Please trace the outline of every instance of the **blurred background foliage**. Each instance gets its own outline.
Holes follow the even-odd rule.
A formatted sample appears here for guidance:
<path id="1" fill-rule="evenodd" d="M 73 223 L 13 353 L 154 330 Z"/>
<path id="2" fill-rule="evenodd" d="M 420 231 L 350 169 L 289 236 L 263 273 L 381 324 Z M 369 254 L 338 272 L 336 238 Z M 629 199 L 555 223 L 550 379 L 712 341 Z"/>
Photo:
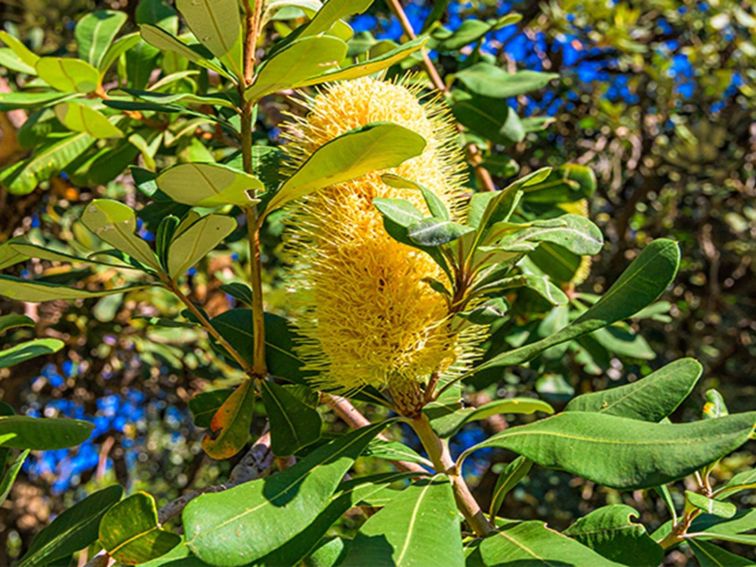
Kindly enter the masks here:
<path id="1" fill-rule="evenodd" d="M 535 93 L 509 98 L 515 123 L 497 139 L 464 114 L 464 102 L 454 98 L 455 115 L 468 129 L 464 136 L 484 147 L 484 162 L 498 184 L 543 166 L 570 162 L 592 169 L 595 181 L 583 172 L 570 187 L 588 188 L 589 200 L 572 203 L 600 224 L 608 241 L 601 255 L 562 278 L 573 309 L 607 287 L 650 240 L 667 235 L 681 242 L 684 263 L 673 289 L 640 323 L 545 354 L 529 367 L 475 378 L 486 387 L 472 403 L 499 396 L 532 391 L 558 407 L 575 393 L 625 383 L 682 356 L 695 356 L 705 365 L 704 380 L 676 417 L 699 416 L 705 390 L 714 387 L 723 392 L 732 412 L 754 408 L 754 255 L 756 251 L 754 80 L 756 14 L 746 1 L 643 0 L 635 2 L 613 0 L 418 2 L 406 2 L 407 15 L 418 32 L 444 10 L 443 18 L 429 30 L 437 47 L 430 53 L 443 72 L 453 72 L 479 62 L 494 62 L 508 69 L 558 73 L 559 78 Z M 37 328 L 14 333 L 62 338 L 68 347 L 42 364 L 39 359 L 0 373 L 0 398 L 29 415 L 84 417 L 95 420 L 95 436 L 78 450 L 41 452 L 28 461 L 11 497 L 0 513 L 0 565 L 18 555 L 32 533 L 76 499 L 76 494 L 115 479 L 128 488 L 147 487 L 159 499 L 175 498 L 186 487 L 204 485 L 225 474 L 233 463 L 211 463 L 198 448 L 202 430 L 195 427 L 187 404 L 196 392 L 232 379 L 233 369 L 199 349 L 205 336 L 188 327 L 170 326 L 148 331 L 145 319 L 176 315 L 181 308 L 168 294 L 149 290 L 74 303 L 54 302 L 22 307 L 39 322 Z M 28 195 L 15 195 L 0 187 L 0 242 L 25 231 L 40 244 L 56 247 L 43 233 L 68 241 L 83 238 L 73 221 L 92 197 L 107 195 L 137 207 L 143 198 L 129 175 L 86 179 L 72 170 L 57 175 Z M 519 518 L 540 518 L 561 529 L 596 505 L 626 501 L 644 514 L 644 522 L 657 525 L 667 518 L 659 500 L 644 493 L 621 494 L 556 472 L 538 470 L 509 496 L 508 513 Z M 0 6 L 1 25 L 40 55 L 75 54 L 74 24 L 83 14 L 100 7 L 127 11 L 132 31 L 140 17 L 135 0 L 5 0 Z M 238 277 L 245 247 L 231 243 L 228 251 L 214 255 L 193 277 L 194 296 L 215 316 L 238 303 L 222 284 Z M 510 299 L 512 316 L 496 331 L 491 351 L 521 344 L 567 315 L 524 292 Z M 171 159 L 225 151 L 207 143 L 218 134 L 203 121 L 182 121 L 160 125 Z M 0 165 L 13 164 L 33 150 L 35 137 L 24 110 L 0 113 Z M 383 2 L 351 22 L 367 45 L 403 39 L 402 27 Z M 285 314 L 285 284 L 280 275 L 281 224 L 273 217 L 264 238 L 271 310 Z M 513 11 L 523 15 L 519 22 L 489 32 L 473 44 L 448 51 L 443 42 L 473 17 L 493 20 Z M 278 144 L 278 124 L 284 111 L 297 111 L 286 98 L 267 98 L 260 112 L 256 138 Z M 506 455 L 480 452 L 465 472 L 487 494 Z M 53 281 L 75 281 L 82 276 L 38 260 L 22 266 L 20 273 L 46 277 Z M 485 431 L 506 427 L 504 420 L 467 427 L 455 440 L 456 451 L 479 441 Z M 723 479 L 753 462 L 753 455 L 743 452 L 724 460 L 719 473 Z M 155 152 L 129 148 L 124 159 L 152 170 Z M 0 90 L 17 89 L 18 76 L 0 64 Z M 143 211 L 142 235 L 147 237 L 164 210 Z M 97 271 L 86 275 L 103 286 L 115 285 L 113 272 Z M 19 304 L 0 303 L 0 312 L 19 311 Z M 143 64 L 152 69 L 158 54 L 146 54 Z M 527 205 L 539 207 L 539 196 L 529 195 Z M 685 562 L 678 552 L 669 561 Z M 528 128 L 537 121 L 547 129 Z M 284 21 L 275 28 L 285 34 Z"/>

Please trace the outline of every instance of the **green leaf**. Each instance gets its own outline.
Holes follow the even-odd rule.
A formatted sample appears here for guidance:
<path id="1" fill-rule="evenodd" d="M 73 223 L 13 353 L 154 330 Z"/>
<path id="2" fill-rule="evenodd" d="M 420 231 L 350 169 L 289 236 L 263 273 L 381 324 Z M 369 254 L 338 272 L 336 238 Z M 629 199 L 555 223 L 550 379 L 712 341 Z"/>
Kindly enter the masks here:
<path id="1" fill-rule="evenodd" d="M 647 533 L 644 525 L 631 521 L 640 517 L 639 513 L 630 506 L 618 504 L 602 507 L 579 519 L 563 532 L 612 561 L 633 567 L 656 567 L 663 561 L 664 551 Z"/>
<path id="2" fill-rule="evenodd" d="M 239 77 L 243 77 L 242 50 L 242 29 L 239 11 L 240 7 L 237 0 L 176 0 L 176 7 L 185 19 L 193 33 L 202 44 L 233 72 Z"/>
<path id="3" fill-rule="evenodd" d="M 93 145 L 96 140 L 84 132 L 63 138 L 38 149 L 28 158 L 2 170 L 0 174 L 0 184 L 5 185 L 12 194 L 24 195 L 33 191 L 40 183 L 48 180 L 51 176 L 60 172 Z"/>
<path id="4" fill-rule="evenodd" d="M 212 458 L 218 460 L 228 459 L 240 452 L 249 439 L 254 410 L 254 404 L 256 393 L 253 381 L 248 379 L 243 382 L 236 389 L 222 404 L 215 413 L 210 423 L 210 431 L 202 441 L 202 449 Z"/>
<path id="5" fill-rule="evenodd" d="M 197 394 L 189 400 L 188 405 L 193 417 L 194 424 L 198 427 L 206 428 L 210 426 L 211 420 L 221 406 L 235 390 L 232 388 L 222 388 Z"/>
<path id="6" fill-rule="evenodd" d="M 301 167 L 290 177 L 284 183 L 268 204 L 267 211 L 273 211 L 291 201 L 323 188 L 357 178 L 374 171 L 387 169 L 398 166 L 408 159 L 420 155 L 427 144 L 421 136 L 408 129 L 393 123 L 375 123 L 348 132 L 330 141 L 317 149 Z"/>
<path id="7" fill-rule="evenodd" d="M 751 490 L 756 489 L 756 469 L 750 469 L 735 475 L 721 487 L 716 490 L 715 493 L 717 499 L 725 499 L 745 490 Z"/>
<path id="8" fill-rule="evenodd" d="M 270 424 L 271 438 L 271 448 L 276 455 L 281 456 L 292 455 L 301 449 L 315 442 L 321 437 L 322 421 L 316 409 L 312 408 L 290 393 L 286 388 L 268 380 L 263 380 L 261 384 L 263 400 Z"/>
<path id="9" fill-rule="evenodd" d="M 35 66 L 38 76 L 56 90 L 67 93 L 73 92 L 84 93 L 90 93 L 97 89 L 100 83 L 99 71 L 87 62 L 76 59 L 56 57 L 42 57 L 37 62 Z"/>
<path id="10" fill-rule="evenodd" d="M 527 425 L 510 428 L 465 451 L 460 460 L 476 450 L 486 447 L 505 448 L 518 453 L 545 467 L 558 468 L 609 487 L 624 489 L 646 488 L 675 481 L 730 453 L 748 440 L 753 428 L 756 412 L 739 414 L 713 420 L 681 424 L 662 423 L 658 424 L 604 414 L 587 412 L 566 412 Z"/>
<path id="11" fill-rule="evenodd" d="M 116 503 L 120 500 L 123 491 L 120 486 L 114 485 L 95 492 L 63 512 L 49 525 L 43 529 L 34 537 L 27 553 L 20 562 L 19 567 L 40 567 L 47 566 L 68 558 L 71 554 L 90 545 L 97 540 L 99 523 L 104 514 Z"/>
<path id="12" fill-rule="evenodd" d="M 469 19 L 462 22 L 461 26 L 452 32 L 451 30 L 441 27 L 432 33 L 432 37 L 435 41 L 433 45 L 433 49 L 439 51 L 455 51 L 460 49 L 465 46 L 480 40 L 488 33 L 518 22 L 522 19 L 522 15 L 513 13 L 494 20 L 483 21 L 474 19 Z"/>
<path id="13" fill-rule="evenodd" d="M 467 423 L 484 420 L 494 415 L 505 414 L 530 415 L 536 412 L 542 412 L 548 414 L 553 414 L 554 410 L 547 402 L 533 398 L 510 398 L 493 401 L 476 408 L 464 408 L 456 411 L 446 416 L 437 417 L 432 420 L 433 429 L 442 437 L 449 437 L 456 434 Z"/>
<path id="14" fill-rule="evenodd" d="M 309 23 L 302 28 L 300 33 L 300 37 L 317 35 L 328 31 L 338 20 L 347 18 L 353 15 L 364 13 L 374 0 L 328 0 L 323 5 L 315 14 Z"/>
<path id="15" fill-rule="evenodd" d="M 35 323 L 32 319 L 24 315 L 23 315 L 13 313 L 5 315 L 0 315 L 0 334 L 15 328 L 24 327 L 34 327 Z"/>
<path id="16" fill-rule="evenodd" d="M 10 276 L 0 275 L 0 296 L 19 301 L 34 302 L 40 302 L 62 300 L 84 299 L 124 293 L 144 288 L 144 285 L 137 285 L 119 288 L 114 288 L 95 291 L 91 291 L 38 281 L 22 279 Z"/>
<path id="17" fill-rule="evenodd" d="M 547 527 L 544 523 L 537 521 L 528 521 L 506 525 L 494 534 L 479 541 L 467 558 L 467 567 L 483 567 L 497 565 L 514 565 L 554 567 L 564 565 L 599 567 L 611 567 L 619 564 L 605 558 L 578 542 Z"/>
<path id="18" fill-rule="evenodd" d="M 87 206 L 82 215 L 81 222 L 107 244 L 135 259 L 156 271 L 160 271 L 160 267 L 154 253 L 146 242 L 136 235 L 136 218 L 134 210 L 130 207 L 117 201 L 104 199 L 95 199 Z"/>
<path id="19" fill-rule="evenodd" d="M 432 216 L 438 219 L 450 220 L 451 216 L 445 205 L 444 201 L 428 188 L 414 181 L 396 174 L 388 173 L 381 176 L 381 180 L 386 184 L 395 188 L 403 188 L 419 190 L 422 194 L 428 210 Z"/>
<path id="20" fill-rule="evenodd" d="M 375 206 L 386 218 L 403 227 L 408 227 L 422 220 L 423 216 L 421 212 L 410 202 L 404 199 L 384 198 L 376 198 L 372 201 Z"/>
<path id="21" fill-rule="evenodd" d="M 78 132 L 84 132 L 97 139 L 110 138 L 122 138 L 124 135 L 122 131 L 111 123 L 102 113 L 86 105 L 76 102 L 65 102 L 55 105 L 55 111 L 56 116 L 61 123 L 69 129 Z"/>
<path id="22" fill-rule="evenodd" d="M 454 76 L 475 94 L 499 99 L 517 96 L 545 87 L 550 81 L 558 77 L 558 74 L 529 71 L 520 71 L 513 73 L 509 73 L 499 67 L 489 63 L 481 62 L 459 72 Z"/>
<path id="23" fill-rule="evenodd" d="M 190 61 L 205 68 L 212 70 L 229 79 L 233 77 L 221 66 L 213 61 L 206 58 L 199 52 L 194 49 L 166 31 L 156 26 L 148 24 L 142 24 L 140 27 L 140 34 L 146 43 L 162 51 L 168 51 L 175 53 L 184 57 Z"/>
<path id="24" fill-rule="evenodd" d="M 756 509 L 751 508 L 747 510 L 740 510 L 731 518 L 723 518 L 709 514 L 702 514 L 695 518 L 688 530 L 688 534 L 697 539 L 709 540 L 713 539 L 727 541 L 740 541 L 749 545 L 756 545 L 756 536 L 744 533 L 756 530 Z"/>
<path id="25" fill-rule="evenodd" d="M 702 410 L 702 416 L 704 419 L 708 419 L 720 417 L 728 415 L 729 412 L 722 394 L 715 389 L 708 389 L 705 394 L 706 402 Z"/>
<path id="26" fill-rule="evenodd" d="M 79 445 L 89 438 L 94 426 L 89 422 L 75 419 L 31 418 L 33 417 L 11 415 L 13 416 L 0 416 L 0 437 L 11 433 L 15 436 L 0 443 L 4 447 L 19 449 L 44 450 L 62 449 Z"/>
<path id="27" fill-rule="evenodd" d="M 698 562 L 700 567 L 751 567 L 755 564 L 752 560 L 736 555 L 715 545 L 697 540 L 689 540 L 688 542 Z"/>
<path id="28" fill-rule="evenodd" d="M 594 255 L 599 253 L 603 245 L 603 237 L 599 228 L 588 219 L 579 215 L 567 214 L 554 219 L 535 221 L 532 226 L 517 230 L 516 225 L 506 222 L 495 223 L 489 230 L 487 241 L 496 243 L 496 247 L 505 250 L 519 251 L 519 246 L 525 243 L 532 243 L 548 242 L 559 245 L 578 255 Z"/>
<path id="29" fill-rule="evenodd" d="M 584 394 L 573 399 L 567 405 L 564 411 L 598 412 L 645 421 L 658 422 L 673 413 L 692 391 L 702 374 L 702 365 L 693 358 L 683 358 L 668 364 L 660 369 L 633 383 L 594 393 Z"/>
<path id="30" fill-rule="evenodd" d="M 515 110 L 510 107 L 504 100 L 473 95 L 460 91 L 455 91 L 452 112 L 457 121 L 469 129 L 474 133 L 482 136 L 498 144 L 508 144 L 520 142 L 525 136 L 525 130 Z"/>
<path id="31" fill-rule="evenodd" d="M 450 482 L 447 477 L 439 475 L 431 479 L 420 481 L 405 489 L 382 509 L 364 523 L 353 540 L 343 566 L 354 566 L 427 565 L 430 557 L 442 558 L 445 566 L 461 566 L 465 564 L 456 507 Z"/>
<path id="32" fill-rule="evenodd" d="M 139 33 L 135 32 L 126 35 L 113 42 L 103 56 L 98 67 L 101 77 L 101 79 L 114 63 L 125 53 L 140 43 L 141 38 Z"/>
<path id="33" fill-rule="evenodd" d="M 154 559 L 168 552 L 180 542 L 180 536 L 161 529 L 159 525 L 156 505 L 153 496 L 143 492 L 137 492 L 114 505 L 105 513 L 99 526 L 99 542 L 111 557 L 122 564 L 133 565 Z"/>
<path id="34" fill-rule="evenodd" d="M 403 443 L 396 441 L 387 441 L 376 437 L 368 446 L 362 456 L 377 458 L 392 461 L 400 461 L 413 462 L 421 464 L 429 464 L 428 460 L 422 457 L 415 451 Z"/>
<path id="35" fill-rule="evenodd" d="M 474 229 L 454 222 L 449 220 L 431 218 L 422 220 L 408 227 L 408 236 L 416 245 L 431 247 L 439 246 L 453 241 L 475 230 Z"/>
<path id="36" fill-rule="evenodd" d="M 31 451 L 27 449 L 18 455 L 17 457 L 5 472 L 0 481 L 0 506 L 5 502 L 20 471 L 22 466 Z M 2 468 L 0 468 L 0 472 L 2 472 Z"/>
<path id="37" fill-rule="evenodd" d="M 325 509 L 298 534 L 293 538 L 258 561 L 256 565 L 297 565 L 315 549 L 322 540 L 324 535 L 343 514 L 353 507 L 359 505 L 361 501 L 372 498 L 376 495 L 388 490 L 388 485 L 396 481 L 401 481 L 418 475 L 414 473 L 392 472 L 356 478 L 342 482 Z"/>
<path id="38" fill-rule="evenodd" d="M 582 199 L 589 198 L 593 195 L 596 189 L 596 178 L 592 169 L 583 165 L 569 163 L 553 169 L 552 173 L 540 183 L 527 188 L 525 192 L 525 200 L 530 203 L 544 203 L 548 204 L 572 202 Z"/>
<path id="39" fill-rule="evenodd" d="M 127 19 L 127 15 L 125 12 L 106 10 L 99 10 L 86 14 L 77 24 L 75 30 L 75 37 L 78 44 L 79 57 L 87 61 L 95 67 L 99 67 L 104 56 Z"/>
<path id="40" fill-rule="evenodd" d="M 337 66 L 346 55 L 348 47 L 344 41 L 331 36 L 316 36 L 303 38 L 292 42 L 276 53 L 264 63 L 258 71 L 256 80 L 245 92 L 245 100 L 250 101 L 256 101 L 265 96 L 283 90 L 297 88 L 305 85 L 307 80 L 323 74 L 327 70 Z"/>
<path id="41" fill-rule="evenodd" d="M 33 108 L 39 106 L 44 106 L 52 102 L 63 99 L 70 98 L 71 95 L 63 94 L 55 91 L 43 92 L 32 92 L 18 91 L 20 92 L 0 93 L 0 111 L 6 111 L 21 108 Z"/>
<path id="42" fill-rule="evenodd" d="M 597 330 L 584 339 L 590 341 L 594 341 L 616 356 L 634 358 L 642 360 L 655 360 L 656 354 L 651 348 L 646 340 L 640 334 L 635 334 L 624 325 L 616 324 L 605 328 Z"/>
<path id="43" fill-rule="evenodd" d="M 687 503 L 691 506 L 709 514 L 723 518 L 729 519 L 735 516 L 737 512 L 737 508 L 734 504 L 709 498 L 704 495 L 690 491 L 685 492 Z"/>
<path id="44" fill-rule="evenodd" d="M 571 324 L 551 336 L 499 355 L 480 365 L 476 370 L 481 370 L 486 368 L 521 364 L 548 348 L 568 341 L 632 316 L 658 298 L 675 277 L 679 265 L 680 253 L 676 243 L 666 239 L 657 239 L 646 247 L 601 299 Z"/>
<path id="45" fill-rule="evenodd" d="M 0 351 L 0 369 L 16 365 L 40 356 L 45 356 L 59 351 L 64 347 L 64 343 L 56 339 L 35 339 Z"/>
<path id="46" fill-rule="evenodd" d="M 168 275 L 174 279 L 183 275 L 193 266 L 219 245 L 237 226 L 235 219 L 224 215 L 211 214 L 200 219 L 172 240 L 168 253 Z"/>
<path id="47" fill-rule="evenodd" d="M 377 73 L 388 68 L 405 59 L 422 48 L 426 42 L 425 38 L 417 38 L 417 39 L 407 42 L 396 48 L 370 60 L 353 64 L 349 66 L 332 70 L 304 81 L 298 86 L 303 87 L 329 82 L 333 82 L 345 80 L 350 80 Z"/>
<path id="48" fill-rule="evenodd" d="M 219 96 L 203 96 L 188 92 L 166 93 L 127 88 L 118 90 L 129 94 L 139 99 L 152 103 L 169 107 L 175 103 L 179 103 L 187 105 L 214 106 L 219 106 L 225 108 L 235 109 L 237 107 L 227 98 L 223 98 Z M 215 117 L 207 115 L 207 121 Z"/>
<path id="49" fill-rule="evenodd" d="M 217 207 L 231 204 L 243 207 L 250 207 L 256 202 L 249 196 L 248 191 L 260 191 L 265 189 L 261 181 L 254 176 L 224 165 L 207 163 L 189 163 L 177 165 L 167 169 L 160 173 L 156 180 L 158 187 L 172 199 L 177 202 L 192 206 L 207 207 Z"/>
<path id="50" fill-rule="evenodd" d="M 24 63 L 28 66 L 34 68 L 37 62 L 40 58 L 32 52 L 18 39 L 5 31 L 0 31 L 0 40 L 8 46 L 18 57 Z"/>
<path id="51" fill-rule="evenodd" d="M 291 539 L 306 528 L 328 504 L 341 479 L 372 438 L 386 426 L 386 422 L 357 430 L 316 449 L 290 468 L 273 476 L 248 482 L 220 493 L 201 495 L 190 502 L 183 512 L 183 522 L 188 546 L 200 559 L 214 565 L 225 566 L 243 565 L 259 559 Z"/>
<path id="52" fill-rule="evenodd" d="M 491 497 L 491 502 L 489 510 L 489 515 L 492 520 L 497 515 L 503 504 L 507 494 L 526 476 L 532 467 L 533 461 L 521 456 L 515 459 L 506 466 L 499 475 Z"/>

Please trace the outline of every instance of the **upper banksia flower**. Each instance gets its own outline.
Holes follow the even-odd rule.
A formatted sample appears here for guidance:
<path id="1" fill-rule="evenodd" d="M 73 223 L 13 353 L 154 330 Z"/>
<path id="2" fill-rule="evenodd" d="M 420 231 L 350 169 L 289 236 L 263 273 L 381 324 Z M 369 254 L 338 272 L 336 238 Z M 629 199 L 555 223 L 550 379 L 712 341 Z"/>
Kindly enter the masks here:
<path id="1" fill-rule="evenodd" d="M 428 285 L 428 277 L 447 282 L 445 275 L 427 254 L 393 240 L 385 230 L 382 216 L 373 204 L 374 197 L 408 199 L 420 210 L 428 211 L 418 190 L 393 188 L 383 183 L 378 172 L 316 192 L 301 201 L 291 216 L 288 249 L 294 267 L 293 280 L 298 306 L 295 322 L 303 339 L 298 351 L 309 369 L 316 371 L 321 387 L 349 391 L 368 384 L 401 395 L 408 385 L 422 381 L 435 371 L 443 372 L 460 365 L 465 353 L 457 333 L 452 327 L 446 299 Z M 286 151 L 296 166 L 325 143 L 353 129 L 375 122 L 392 122 L 421 134 L 427 143 L 423 153 L 390 171 L 432 189 L 453 211 L 461 195 L 463 160 L 454 140 L 455 133 L 444 108 L 434 100 L 420 103 L 414 90 L 402 84 L 366 78 L 334 84 L 307 101 L 310 113 L 286 126 Z"/>

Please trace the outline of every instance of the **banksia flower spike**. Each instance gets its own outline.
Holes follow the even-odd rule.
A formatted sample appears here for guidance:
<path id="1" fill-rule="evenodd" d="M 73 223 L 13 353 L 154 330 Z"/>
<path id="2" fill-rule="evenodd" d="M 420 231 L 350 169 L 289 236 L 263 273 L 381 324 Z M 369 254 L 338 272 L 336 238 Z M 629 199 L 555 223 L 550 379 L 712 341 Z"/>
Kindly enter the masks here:
<path id="1" fill-rule="evenodd" d="M 453 329 L 446 299 L 427 284 L 428 277 L 447 282 L 445 275 L 427 254 L 393 240 L 385 231 L 381 214 L 373 207 L 374 197 L 409 199 L 419 210 L 427 210 L 419 190 L 393 188 L 383 183 L 378 172 L 316 192 L 299 202 L 291 215 L 288 245 L 296 307 L 295 322 L 302 340 L 298 350 L 308 369 L 317 372 L 316 381 L 321 388 L 344 392 L 353 391 L 367 385 L 388 390 L 395 399 L 411 397 L 433 372 L 450 372 L 464 366 L 466 355 L 465 340 Z M 286 128 L 286 150 L 293 166 L 302 162 L 321 145 L 350 130 L 375 122 L 393 122 L 421 134 L 428 141 L 424 152 L 391 171 L 434 190 L 453 212 L 462 195 L 463 160 L 454 140 L 455 134 L 445 109 L 436 99 L 420 103 L 417 90 L 405 84 L 366 78 L 334 84 L 306 101 L 309 109 L 307 117 L 294 119 Z"/>

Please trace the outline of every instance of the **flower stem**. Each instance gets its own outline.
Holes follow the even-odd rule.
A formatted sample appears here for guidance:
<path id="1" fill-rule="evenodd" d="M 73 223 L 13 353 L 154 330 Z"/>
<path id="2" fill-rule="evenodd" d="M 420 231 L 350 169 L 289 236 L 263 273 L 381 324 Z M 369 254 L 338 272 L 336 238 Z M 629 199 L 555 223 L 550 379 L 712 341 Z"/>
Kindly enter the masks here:
<path id="1" fill-rule="evenodd" d="M 407 420 L 417 434 L 435 467 L 437 472 L 445 473 L 450 479 L 458 509 L 462 513 L 471 529 L 480 537 L 484 537 L 494 532 L 494 527 L 490 524 L 453 461 L 449 451 L 448 443 L 440 438 L 433 430 L 426 415 L 421 413 L 417 416 Z"/>

